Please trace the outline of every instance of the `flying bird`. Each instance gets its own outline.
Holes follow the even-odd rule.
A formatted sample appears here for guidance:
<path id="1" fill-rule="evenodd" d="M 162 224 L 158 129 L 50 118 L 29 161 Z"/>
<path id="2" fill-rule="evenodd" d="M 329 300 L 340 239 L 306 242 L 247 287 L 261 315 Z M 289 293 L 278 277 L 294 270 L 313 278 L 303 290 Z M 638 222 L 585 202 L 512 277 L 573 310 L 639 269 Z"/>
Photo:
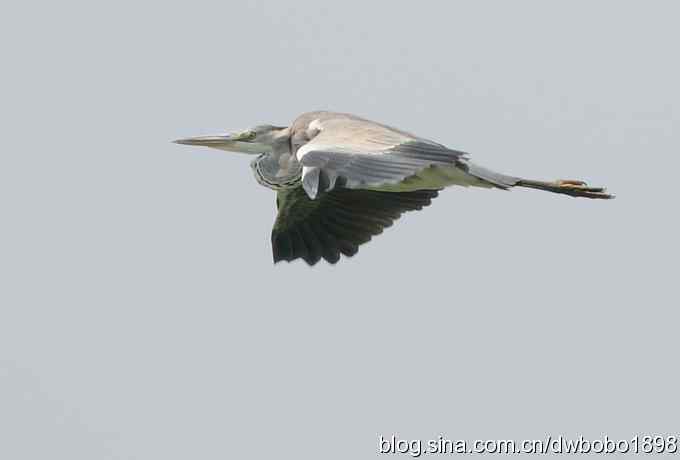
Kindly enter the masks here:
<path id="1" fill-rule="evenodd" d="M 404 212 L 418 210 L 429 205 L 443 188 L 454 185 L 501 189 L 524 187 L 572 196 L 599 199 L 613 198 L 603 188 L 591 187 L 579 180 L 537 181 L 502 174 L 470 162 L 468 154 L 401 130 L 349 114 L 323 111 L 302 114 L 288 127 L 261 125 L 234 133 L 186 138 L 173 141 L 179 144 L 208 147 L 228 151 L 257 155 L 250 165 L 258 183 L 275 191 L 278 212 L 271 235 L 274 262 L 302 259 L 309 265 L 314 265 L 322 259 L 334 265 L 342 255 L 350 257 L 356 254 L 359 247 L 391 225 Z"/>

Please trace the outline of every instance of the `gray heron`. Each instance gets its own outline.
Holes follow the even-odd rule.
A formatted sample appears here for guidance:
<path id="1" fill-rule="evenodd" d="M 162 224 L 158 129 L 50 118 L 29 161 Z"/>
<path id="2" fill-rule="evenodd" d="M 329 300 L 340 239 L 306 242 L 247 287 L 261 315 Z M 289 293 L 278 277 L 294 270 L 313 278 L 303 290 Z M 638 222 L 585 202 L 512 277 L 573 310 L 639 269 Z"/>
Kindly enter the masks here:
<path id="1" fill-rule="evenodd" d="M 261 125 L 234 133 L 178 139 L 175 143 L 257 155 L 251 163 L 252 171 L 258 183 L 277 192 L 277 214 L 271 236 L 274 263 L 302 258 L 308 265 L 315 265 L 321 258 L 334 265 L 342 255 L 350 257 L 357 253 L 358 247 L 388 227 L 406 211 L 419 210 L 429 205 L 441 189 L 452 185 L 504 189 L 524 187 L 577 197 L 604 199 L 612 198 L 603 188 L 591 187 L 579 180 L 538 181 L 502 174 L 470 162 L 468 154 L 398 129 L 349 114 L 323 111 L 302 114 L 288 127 Z"/>

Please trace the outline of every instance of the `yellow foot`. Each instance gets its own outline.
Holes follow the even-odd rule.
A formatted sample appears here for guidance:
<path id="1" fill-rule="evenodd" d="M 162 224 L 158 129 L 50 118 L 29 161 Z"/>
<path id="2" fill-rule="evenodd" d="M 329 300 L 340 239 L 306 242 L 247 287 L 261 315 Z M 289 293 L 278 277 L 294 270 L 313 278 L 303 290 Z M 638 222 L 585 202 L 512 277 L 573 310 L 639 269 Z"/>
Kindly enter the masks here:
<path id="1" fill-rule="evenodd" d="M 579 180 L 563 179 L 556 181 L 556 185 L 557 185 L 561 187 L 566 186 L 570 186 L 583 187 L 587 186 L 587 183 L 583 181 Z"/>
<path id="2" fill-rule="evenodd" d="M 555 185 L 566 192 L 574 192 L 572 193 L 567 193 L 576 196 L 582 196 L 592 198 L 613 198 L 613 196 L 606 193 L 606 189 L 601 187 L 588 187 L 586 182 L 578 180 L 555 180 Z"/>

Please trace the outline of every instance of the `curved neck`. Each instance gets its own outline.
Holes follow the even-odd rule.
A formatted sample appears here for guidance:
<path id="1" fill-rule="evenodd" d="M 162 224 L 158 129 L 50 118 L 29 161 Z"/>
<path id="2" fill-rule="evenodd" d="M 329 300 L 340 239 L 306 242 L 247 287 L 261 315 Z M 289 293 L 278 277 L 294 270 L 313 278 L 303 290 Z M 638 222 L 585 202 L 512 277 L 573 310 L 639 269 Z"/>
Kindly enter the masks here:
<path id="1" fill-rule="evenodd" d="M 259 156 L 251 162 L 251 166 L 256 179 L 259 184 L 274 190 L 280 190 L 299 186 L 302 172 L 302 167 L 297 161 L 294 156 L 289 153 L 275 154 L 277 153 L 266 153 Z"/>

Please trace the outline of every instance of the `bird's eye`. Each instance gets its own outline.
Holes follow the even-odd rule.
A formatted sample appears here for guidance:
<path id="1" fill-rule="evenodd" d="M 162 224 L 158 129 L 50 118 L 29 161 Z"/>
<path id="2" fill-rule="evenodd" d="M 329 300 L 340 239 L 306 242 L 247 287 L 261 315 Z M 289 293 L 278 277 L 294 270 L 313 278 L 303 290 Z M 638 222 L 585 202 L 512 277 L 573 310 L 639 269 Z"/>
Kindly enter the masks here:
<path id="1" fill-rule="evenodd" d="M 251 131 L 247 133 L 246 133 L 244 137 L 244 140 L 249 141 L 251 141 L 255 139 L 257 134 L 256 133 L 255 131 Z"/>

